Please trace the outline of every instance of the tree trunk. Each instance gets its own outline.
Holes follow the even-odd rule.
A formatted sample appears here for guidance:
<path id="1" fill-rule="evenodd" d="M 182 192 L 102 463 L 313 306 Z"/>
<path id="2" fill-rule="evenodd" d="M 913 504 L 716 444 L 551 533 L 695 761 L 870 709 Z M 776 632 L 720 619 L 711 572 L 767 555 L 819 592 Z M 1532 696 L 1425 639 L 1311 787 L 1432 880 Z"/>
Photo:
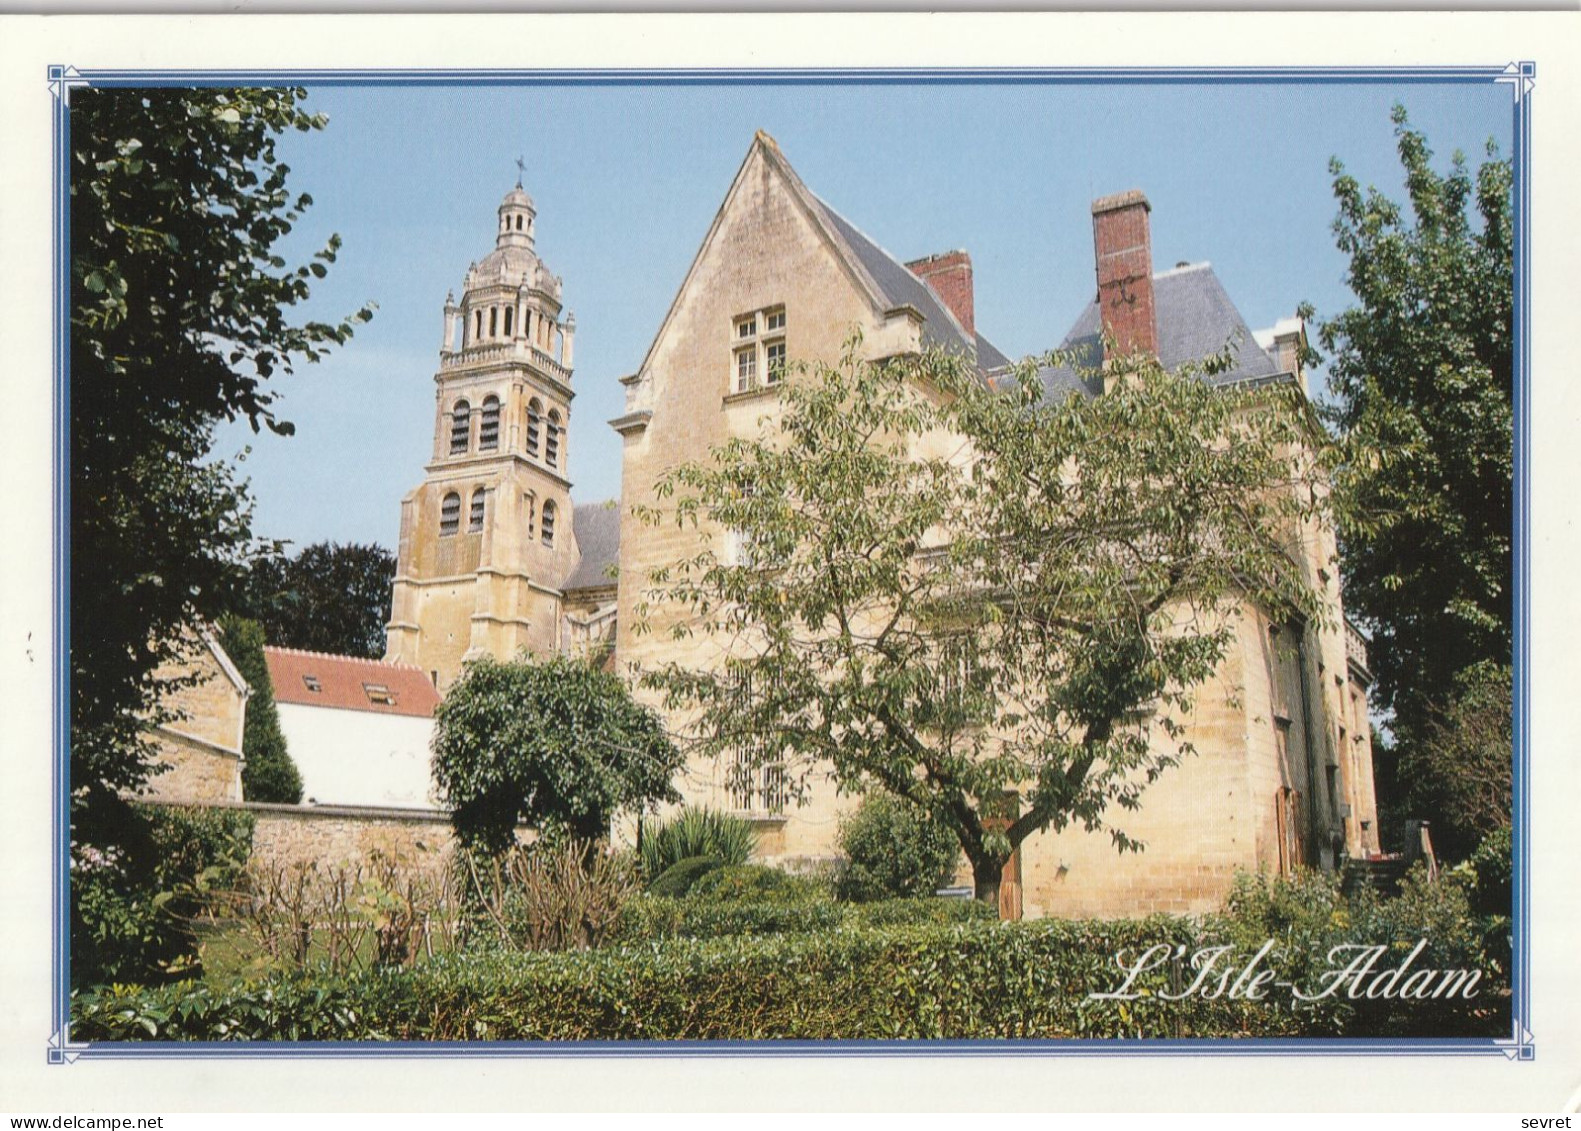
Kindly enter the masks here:
<path id="1" fill-rule="evenodd" d="M 1002 876 L 1005 860 L 987 856 L 972 859 L 975 898 L 991 906 L 998 915 L 999 909 L 999 896 Z"/>

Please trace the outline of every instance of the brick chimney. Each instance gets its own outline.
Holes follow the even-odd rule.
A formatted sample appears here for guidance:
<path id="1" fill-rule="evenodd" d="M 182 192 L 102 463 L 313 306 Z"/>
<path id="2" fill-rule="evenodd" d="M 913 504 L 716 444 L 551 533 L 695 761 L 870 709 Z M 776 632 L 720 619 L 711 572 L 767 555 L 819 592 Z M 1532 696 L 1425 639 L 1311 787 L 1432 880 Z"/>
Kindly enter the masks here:
<path id="1" fill-rule="evenodd" d="M 1142 352 L 1158 356 L 1158 340 L 1152 271 L 1149 225 L 1150 203 L 1139 189 L 1095 199 L 1092 210 L 1099 306 L 1104 330 L 1114 338 L 1120 355 Z"/>
<path id="2" fill-rule="evenodd" d="M 906 267 L 929 286 L 962 326 L 969 336 L 975 336 L 973 273 L 970 257 L 965 250 L 956 250 L 930 256 L 907 263 Z"/>

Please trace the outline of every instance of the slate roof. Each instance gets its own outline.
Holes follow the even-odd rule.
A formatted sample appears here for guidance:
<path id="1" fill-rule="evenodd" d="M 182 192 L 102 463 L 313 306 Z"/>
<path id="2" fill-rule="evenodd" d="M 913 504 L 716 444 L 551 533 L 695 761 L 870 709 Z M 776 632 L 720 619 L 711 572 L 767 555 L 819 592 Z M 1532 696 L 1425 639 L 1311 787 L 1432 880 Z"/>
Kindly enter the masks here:
<path id="1" fill-rule="evenodd" d="M 610 586 L 616 583 L 608 568 L 618 561 L 620 534 L 620 513 L 618 505 L 606 502 L 575 505 L 573 511 L 574 533 L 581 557 L 578 564 L 561 587 L 566 591 Z"/>
<path id="2" fill-rule="evenodd" d="M 1234 360 L 1228 371 L 1202 377 L 1213 386 L 1277 375 L 1278 367 L 1256 342 L 1253 333 L 1206 262 L 1153 274 L 1160 361 L 1168 371 L 1211 357 L 1230 347 Z M 1096 298 L 1080 315 L 1059 348 L 1076 351 L 1084 364 L 1096 369 L 1101 359 L 1101 322 Z M 1055 399 L 1073 392 L 1092 397 L 1101 391 L 1100 382 L 1083 380 L 1074 370 L 1063 367 L 1042 367 L 1038 373 L 1048 397 Z"/>
<path id="3" fill-rule="evenodd" d="M 415 666 L 297 649 L 267 647 L 263 649 L 276 703 L 363 711 L 376 714 L 431 717 L 441 699 L 428 674 Z"/>
<path id="4" fill-rule="evenodd" d="M 1010 360 L 979 334 L 969 335 L 931 288 L 896 259 L 822 200 L 813 196 L 829 223 L 878 287 L 890 308 L 911 305 L 923 316 L 922 339 L 924 347 L 949 350 L 975 357 L 980 368 L 986 370 L 1010 364 Z"/>

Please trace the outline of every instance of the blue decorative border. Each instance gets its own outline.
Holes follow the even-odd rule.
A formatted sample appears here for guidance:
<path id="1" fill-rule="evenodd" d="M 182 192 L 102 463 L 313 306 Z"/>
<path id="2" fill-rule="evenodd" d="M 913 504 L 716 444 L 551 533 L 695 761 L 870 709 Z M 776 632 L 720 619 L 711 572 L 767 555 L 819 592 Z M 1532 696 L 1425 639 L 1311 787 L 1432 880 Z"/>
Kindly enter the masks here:
<path id="1" fill-rule="evenodd" d="M 421 1058 L 700 1057 L 1131 1056 L 1503 1056 L 1511 1060 L 1533 1061 L 1536 1047 L 1530 1030 L 1530 873 L 1529 800 L 1530 712 L 1530 347 L 1531 99 L 1537 66 L 1528 61 L 1498 66 L 1255 68 L 994 68 L 519 70 L 82 70 L 58 64 L 46 68 L 53 100 L 53 474 L 54 636 L 52 811 L 53 993 L 48 1063 L 65 1064 L 80 1059 L 249 1059 L 377 1057 Z M 1510 85 L 1513 97 L 1515 397 L 1514 564 L 1515 585 L 1514 784 L 1512 1035 L 1507 1038 L 1339 1039 L 1121 1039 L 914 1041 L 260 1042 L 180 1042 L 72 1043 L 69 1036 L 69 600 L 69 294 L 70 89 L 77 86 L 120 87 L 284 85 L 325 86 L 645 86 L 982 84 L 987 85 L 1182 85 L 1209 82 L 1222 85 L 1493 83 Z"/>

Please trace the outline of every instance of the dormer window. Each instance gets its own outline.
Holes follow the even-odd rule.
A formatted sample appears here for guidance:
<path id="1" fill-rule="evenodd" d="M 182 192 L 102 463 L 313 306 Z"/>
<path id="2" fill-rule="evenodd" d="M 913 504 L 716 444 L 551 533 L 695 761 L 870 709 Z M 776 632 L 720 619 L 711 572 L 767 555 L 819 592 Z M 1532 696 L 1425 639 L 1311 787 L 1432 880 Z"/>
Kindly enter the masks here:
<path id="1" fill-rule="evenodd" d="M 363 682 L 362 687 L 370 703 L 376 705 L 397 706 L 396 695 L 384 684 Z"/>
<path id="2" fill-rule="evenodd" d="M 303 683 L 307 691 L 314 693 L 320 693 L 322 690 L 321 681 L 315 675 L 303 674 L 302 679 Z"/>

